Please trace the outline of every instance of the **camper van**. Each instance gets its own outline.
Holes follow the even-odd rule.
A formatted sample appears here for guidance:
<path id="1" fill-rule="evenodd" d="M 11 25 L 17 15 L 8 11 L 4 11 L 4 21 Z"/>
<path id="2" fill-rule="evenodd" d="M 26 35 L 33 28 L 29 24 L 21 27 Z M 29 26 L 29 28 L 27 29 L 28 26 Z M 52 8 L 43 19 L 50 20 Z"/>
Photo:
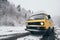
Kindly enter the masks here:
<path id="1" fill-rule="evenodd" d="M 26 30 L 32 32 L 30 33 L 35 32 L 45 32 L 49 33 L 53 31 L 54 31 L 54 29 L 53 22 L 50 15 L 43 13 L 39 13 L 41 14 L 37 14 L 33 15 L 30 17 L 29 18 L 26 22 Z"/>

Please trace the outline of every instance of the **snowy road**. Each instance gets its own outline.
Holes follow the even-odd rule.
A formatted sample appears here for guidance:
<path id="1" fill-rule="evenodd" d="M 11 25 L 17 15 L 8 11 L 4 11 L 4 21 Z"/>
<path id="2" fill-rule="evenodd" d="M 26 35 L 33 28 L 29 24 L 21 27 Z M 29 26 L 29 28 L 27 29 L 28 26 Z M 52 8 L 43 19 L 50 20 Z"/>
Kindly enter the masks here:
<path id="1" fill-rule="evenodd" d="M 25 27 L 21 27 L 15 26 L 17 27 L 7 26 L 9 27 L 5 26 L 1 26 L 3 27 L 0 27 L 0 40 L 4 39 L 5 40 L 12 39 L 13 38 L 17 38 L 19 36 L 20 37 L 25 36 L 29 35 L 29 32 L 27 31 L 25 31 Z M 27 34 L 28 35 L 26 35 L 26 34 Z"/>
<path id="2" fill-rule="evenodd" d="M 17 40 L 39 40 L 43 37 L 40 35 L 35 35 L 31 34 L 22 38 L 18 38 Z"/>
<path id="3" fill-rule="evenodd" d="M 56 26 L 55 25 L 55 29 L 54 32 L 55 30 L 54 34 L 50 34 L 52 35 L 45 37 L 47 36 L 43 36 L 39 34 L 37 35 L 33 35 L 31 34 L 22 38 L 18 38 L 17 40 L 60 40 L 60 27 Z"/>
<path id="4" fill-rule="evenodd" d="M 34 34 L 34 35 L 31 34 L 22 38 L 18 38 L 17 40 L 50 40 L 54 37 L 50 36 L 46 36 L 48 37 L 40 35 L 38 34 L 39 35 Z M 52 38 L 51 39 L 51 37 L 52 37 Z"/>
<path id="5" fill-rule="evenodd" d="M 55 40 L 60 40 L 60 27 L 55 27 L 55 33 L 57 34 L 49 36 L 48 37 L 40 35 L 41 34 L 36 35 L 38 34 L 34 34 L 34 35 L 27 31 L 25 31 L 25 27 L 0 27 L 0 40 L 53 40 L 51 39 L 55 38 Z"/>

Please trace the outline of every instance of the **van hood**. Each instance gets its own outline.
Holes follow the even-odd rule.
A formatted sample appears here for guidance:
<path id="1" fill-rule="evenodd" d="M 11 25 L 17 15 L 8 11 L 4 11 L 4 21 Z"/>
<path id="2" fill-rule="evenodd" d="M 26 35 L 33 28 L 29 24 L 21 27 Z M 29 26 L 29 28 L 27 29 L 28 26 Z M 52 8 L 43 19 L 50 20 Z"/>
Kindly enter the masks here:
<path id="1" fill-rule="evenodd" d="M 46 20 L 28 20 L 25 22 L 44 22 Z"/>

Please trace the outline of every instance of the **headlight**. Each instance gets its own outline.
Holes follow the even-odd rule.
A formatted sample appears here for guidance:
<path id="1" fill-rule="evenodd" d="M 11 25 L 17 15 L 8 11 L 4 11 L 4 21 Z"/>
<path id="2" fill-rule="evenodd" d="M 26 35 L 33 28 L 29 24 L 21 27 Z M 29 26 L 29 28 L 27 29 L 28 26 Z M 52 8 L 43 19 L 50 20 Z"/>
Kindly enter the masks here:
<path id="1" fill-rule="evenodd" d="M 39 24 L 44 25 L 44 23 L 42 22 Z"/>

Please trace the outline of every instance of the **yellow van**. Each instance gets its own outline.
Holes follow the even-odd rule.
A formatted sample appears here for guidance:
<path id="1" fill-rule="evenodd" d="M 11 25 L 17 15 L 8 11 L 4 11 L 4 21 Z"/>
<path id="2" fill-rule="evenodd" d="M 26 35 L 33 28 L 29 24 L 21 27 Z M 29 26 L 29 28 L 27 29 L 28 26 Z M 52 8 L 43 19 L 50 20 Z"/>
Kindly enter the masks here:
<path id="1" fill-rule="evenodd" d="M 36 14 L 31 16 L 26 22 L 26 30 L 32 32 L 49 32 L 52 31 L 50 32 L 54 31 L 53 22 L 51 19 L 50 15 L 43 13 L 39 13 L 41 14 Z"/>

